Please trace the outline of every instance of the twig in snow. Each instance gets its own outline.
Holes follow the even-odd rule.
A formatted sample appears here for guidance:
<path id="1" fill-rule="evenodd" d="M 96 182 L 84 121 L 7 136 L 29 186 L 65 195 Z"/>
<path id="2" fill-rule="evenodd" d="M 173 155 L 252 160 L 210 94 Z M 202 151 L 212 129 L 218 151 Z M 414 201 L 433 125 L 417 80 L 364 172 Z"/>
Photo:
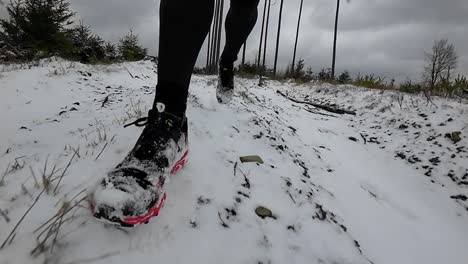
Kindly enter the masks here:
<path id="1" fill-rule="evenodd" d="M 30 171 L 35 183 L 34 184 L 35 188 L 39 188 L 39 186 L 40 186 L 38 181 L 36 177 L 33 169 L 31 165 L 29 167 Z"/>
<path id="2" fill-rule="evenodd" d="M 10 167 L 10 163 L 8 163 L 5 171 L 2 175 L 2 178 L 0 180 L 0 186 L 1 186 L 3 185 L 4 181 L 5 178 L 8 173 L 9 167 Z"/>
<path id="3" fill-rule="evenodd" d="M 287 192 L 289 196 L 293 202 L 294 204 L 298 204 L 297 203 L 289 191 L 289 189 Z"/>
<path id="4" fill-rule="evenodd" d="M 234 176 L 236 176 L 236 174 L 238 162 L 236 161 L 234 165 Z"/>
<path id="5" fill-rule="evenodd" d="M 238 168 L 241 173 L 243 176 L 245 180 L 245 183 L 241 185 L 244 187 L 248 189 L 250 189 L 251 185 L 250 187 L 250 182 L 246 174 L 239 168 Z"/>
<path id="6" fill-rule="evenodd" d="M 107 95 L 103 101 L 102 102 L 101 108 L 104 108 L 108 102 L 109 100 L 109 96 L 111 95 Z"/>
<path id="7" fill-rule="evenodd" d="M 367 140 L 365 136 L 361 133 L 360 134 L 364 142 L 365 145 L 367 142 Z"/>
<path id="8" fill-rule="evenodd" d="M 60 211 L 58 212 L 51 218 L 39 227 L 32 232 L 34 233 L 36 233 L 40 230 L 45 226 L 51 222 L 55 218 L 59 215 Z M 83 190 L 76 195 L 71 199 L 73 201 L 74 200 L 80 195 L 86 191 L 86 189 Z M 85 198 L 87 198 L 87 196 L 86 196 L 82 199 L 80 201 L 84 199 Z M 70 210 L 73 209 L 72 207 Z M 78 202 L 77 206 L 79 204 Z"/>
<path id="9" fill-rule="evenodd" d="M 0 210 L 0 214 L 3 218 L 4 216 L 5 221 L 8 223 L 10 222 L 10 218 L 8 216 L 6 212 L 1 209 Z"/>
<path id="10" fill-rule="evenodd" d="M 96 162 L 97 160 L 103 152 L 107 146 L 108 145 L 107 141 L 106 143 L 99 154 L 98 155 L 95 159 Z"/>
<path id="11" fill-rule="evenodd" d="M 342 109 L 333 108 L 329 106 L 318 104 L 310 102 L 301 101 L 290 97 L 278 90 L 277 89 L 277 93 L 286 98 L 296 103 L 305 104 L 310 105 L 323 110 L 334 113 L 339 114 L 343 114 L 356 115 L 356 112 L 354 111 L 350 111 Z"/>
<path id="12" fill-rule="evenodd" d="M 309 108 L 305 108 L 303 109 L 310 113 L 315 114 L 321 115 L 329 117 L 333 117 L 335 118 L 338 116 L 336 116 L 329 114 L 319 112 L 316 110 L 315 109 L 313 110 Z M 303 108 L 298 107 L 301 109 Z"/>
<path id="13" fill-rule="evenodd" d="M 127 67 L 124 67 L 131 77 L 133 80 L 135 78 L 132 74 Z"/>
<path id="14" fill-rule="evenodd" d="M 79 155 L 80 150 L 80 146 L 79 146 L 75 149 L 74 147 L 70 146 L 70 147 L 72 150 L 73 151 L 76 153 L 78 158 L 81 158 L 80 153 Z"/>
<path id="15" fill-rule="evenodd" d="M 224 222 L 224 221 L 221 216 L 221 214 L 218 210 L 218 215 L 223 227 L 228 228 L 230 227 Z"/>
<path id="16" fill-rule="evenodd" d="M 63 219 L 64 215 L 63 214 L 60 218 L 58 225 L 58 227 L 56 229 L 55 235 L 53 240 L 52 243 L 51 247 L 50 252 L 53 252 L 53 250 L 57 241 L 57 237 L 60 229 L 63 223 Z"/>
<path id="17" fill-rule="evenodd" d="M 52 252 L 54 248 L 57 241 L 58 234 L 63 224 L 72 220 L 73 216 L 65 218 L 71 210 L 78 207 L 87 197 L 87 195 L 73 204 L 75 205 L 71 206 L 71 202 L 66 201 L 55 215 L 33 232 L 36 233 L 42 229 L 42 231 L 37 236 L 38 245 L 31 251 L 31 255 L 36 256 L 41 253 L 45 251 L 47 248 L 46 242 L 51 238 L 53 238 L 50 247 L 50 251 Z M 75 196 L 76 197 L 84 191 Z M 41 237 L 45 234 L 44 238 Z"/>
<path id="18" fill-rule="evenodd" d="M 59 180 L 54 190 L 55 195 L 56 193 L 58 188 L 64 176 L 71 164 L 74 158 L 77 154 L 77 152 L 74 152 L 73 156 L 72 157 L 67 165 L 63 171 L 61 177 L 60 175 Z"/>
<path id="19" fill-rule="evenodd" d="M 90 263 L 94 262 L 98 260 L 102 260 L 109 257 L 115 256 L 121 253 L 121 251 L 115 251 L 111 252 L 97 256 L 95 257 L 78 260 L 65 263 L 66 264 L 75 264 Z"/>
<path id="20" fill-rule="evenodd" d="M 42 195 L 45 191 L 45 187 L 39 194 L 36 198 L 32 205 L 30 206 L 17 223 L 12 230 L 8 236 L 5 240 L 0 247 L 0 249 L 3 249 L 7 243 L 11 243 L 15 235 L 16 230 L 25 218 L 27 215 L 36 204 L 39 200 Z"/>

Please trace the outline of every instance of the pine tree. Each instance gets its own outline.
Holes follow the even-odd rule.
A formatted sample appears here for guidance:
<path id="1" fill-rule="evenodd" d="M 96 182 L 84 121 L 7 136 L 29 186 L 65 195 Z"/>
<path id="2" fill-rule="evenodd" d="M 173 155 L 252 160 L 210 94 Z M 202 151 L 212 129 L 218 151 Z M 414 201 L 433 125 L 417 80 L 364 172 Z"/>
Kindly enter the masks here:
<path id="1" fill-rule="evenodd" d="M 74 14 L 70 9 L 70 4 L 64 0 L 13 0 L 7 7 L 7 11 L 9 15 L 9 20 L 1 19 L 0 24 L 2 32 L 8 42 L 20 49 L 29 51 L 29 55 L 35 56 L 39 52 L 46 55 L 58 53 L 71 48 L 70 42 L 67 35 L 67 26 L 71 25 Z"/>
<path id="2" fill-rule="evenodd" d="M 283 8 L 284 0 L 281 0 L 280 5 L 279 18 L 278 23 L 278 27 L 276 45 L 275 56 L 274 63 L 273 74 L 274 76 L 276 75 L 278 56 L 280 40 L 281 25 L 282 19 Z"/>
<path id="3" fill-rule="evenodd" d="M 295 68 L 292 68 L 293 76 L 294 79 L 299 79 L 305 75 L 304 68 L 304 61 L 305 60 L 301 59 L 296 63 Z"/>
<path id="4" fill-rule="evenodd" d="M 122 58 L 123 59 L 129 61 L 133 61 L 142 60 L 147 54 L 147 49 L 141 47 L 139 43 L 138 36 L 134 34 L 133 33 L 131 29 L 128 34 L 121 38 L 119 42 L 118 49 L 119 54 Z"/>
<path id="5" fill-rule="evenodd" d="M 332 77 L 331 68 L 327 68 L 329 69 L 323 69 L 319 72 L 318 76 L 318 80 L 323 81 L 328 81 L 332 80 Z"/>
<path id="6" fill-rule="evenodd" d="M 345 84 L 346 83 L 350 83 L 348 82 L 352 81 L 349 71 L 348 72 L 347 70 L 342 73 L 341 74 L 338 79 L 339 83 Z"/>
<path id="7" fill-rule="evenodd" d="M 80 24 L 69 30 L 69 37 L 72 43 L 74 48 L 71 57 L 79 57 L 80 61 L 84 63 L 99 61 L 105 59 L 105 53 L 104 42 L 101 37 L 97 35 L 92 33 L 89 26 L 84 25 L 82 21 Z"/>
<path id="8" fill-rule="evenodd" d="M 297 26 L 295 42 L 293 54 L 293 59 L 292 64 L 291 64 L 293 69 L 292 69 L 294 72 L 294 68 L 296 57 L 297 49 L 299 34 L 301 20 L 302 14 L 303 4 L 303 0 L 301 0 L 299 11 Z"/>
<path id="9" fill-rule="evenodd" d="M 333 48 L 332 63 L 331 74 L 331 78 L 333 79 L 335 78 L 335 74 L 336 56 L 337 38 L 338 28 L 339 16 L 340 4 L 340 0 L 337 0 L 337 4 L 335 20 L 334 37 Z"/>
<path id="10" fill-rule="evenodd" d="M 107 61 L 112 61 L 116 60 L 118 56 L 117 54 L 117 50 L 115 45 L 110 42 L 106 42 L 104 46 L 105 57 Z"/>

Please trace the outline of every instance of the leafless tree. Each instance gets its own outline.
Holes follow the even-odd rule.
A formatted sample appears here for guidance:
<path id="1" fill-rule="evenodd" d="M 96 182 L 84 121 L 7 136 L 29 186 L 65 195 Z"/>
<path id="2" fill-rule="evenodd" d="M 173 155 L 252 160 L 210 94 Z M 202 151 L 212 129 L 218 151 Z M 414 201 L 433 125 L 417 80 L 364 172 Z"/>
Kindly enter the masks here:
<path id="1" fill-rule="evenodd" d="M 209 56 L 209 62 L 208 73 L 212 74 L 215 71 L 214 68 L 216 52 L 216 48 L 217 44 L 216 42 L 218 38 L 217 36 L 218 32 L 217 28 L 219 23 L 219 12 L 218 12 L 220 5 L 220 0 L 216 0 L 214 4 L 215 5 L 214 12 L 214 20 L 212 21 L 211 38 L 211 43 L 210 47 L 211 49 L 208 56 Z"/>
<path id="2" fill-rule="evenodd" d="M 210 62 L 211 57 L 210 59 L 211 45 L 210 47 L 211 43 L 211 30 L 212 32 L 211 28 L 208 33 L 207 42 L 207 47 L 206 66 L 205 68 L 207 72 L 209 70 Z"/>
<path id="3" fill-rule="evenodd" d="M 224 20 L 223 16 L 224 6 L 224 0 L 220 0 L 221 2 L 220 7 L 218 11 L 219 12 L 218 17 L 219 17 L 218 26 L 218 35 L 216 50 L 216 59 L 214 67 L 215 69 L 215 73 L 218 73 L 218 69 L 220 54 L 221 43 L 222 33 L 223 20 Z"/>
<path id="4" fill-rule="evenodd" d="M 335 71 L 336 55 L 337 37 L 338 26 L 339 18 L 340 0 L 337 0 L 337 4 L 335 20 L 334 38 L 333 51 L 332 63 L 331 74 L 331 78 L 334 79 L 335 79 Z"/>
<path id="5" fill-rule="evenodd" d="M 337 0 L 337 4 L 335 20 L 334 37 L 333 50 L 333 54 L 331 71 L 331 75 L 332 79 L 335 79 L 335 72 L 336 58 L 337 42 L 338 28 L 339 18 L 340 4 L 340 0 Z M 350 1 L 351 0 L 347 0 L 348 4 Z"/>
<path id="6" fill-rule="evenodd" d="M 280 5 L 279 17 L 278 24 L 278 28 L 276 44 L 275 57 L 273 71 L 273 75 L 276 76 L 277 67 L 278 55 L 280 40 L 281 25 L 282 19 L 283 8 L 284 0 L 281 0 Z"/>
<path id="7" fill-rule="evenodd" d="M 299 34 L 301 18 L 302 14 L 303 4 L 303 0 L 301 0 L 299 12 L 298 19 L 296 35 L 294 50 L 293 55 L 293 59 L 291 67 L 292 72 L 294 73 L 295 62 L 297 49 Z"/>
<path id="8" fill-rule="evenodd" d="M 219 58 L 220 54 L 220 49 L 222 34 L 223 16 L 224 0 L 216 0 L 214 4 L 215 5 L 214 10 L 214 19 L 212 22 L 211 29 L 208 35 L 208 41 L 207 64 L 207 72 L 210 74 L 216 74 L 218 71 Z"/>
<path id="9" fill-rule="evenodd" d="M 259 49 L 257 61 L 257 71 L 260 72 L 260 67 L 262 52 L 262 47 L 264 31 L 266 14 L 268 0 L 265 0 L 264 5 L 263 16 L 262 21 L 261 32 L 260 36 Z"/>
<path id="10" fill-rule="evenodd" d="M 448 39 L 442 39 L 434 42 L 434 44 L 431 51 L 425 53 L 425 57 L 426 65 L 424 69 L 423 77 L 430 91 L 433 91 L 435 87 L 440 81 L 444 80 L 449 81 L 451 72 L 456 69 L 458 61 L 458 56 L 455 50 L 454 45 L 448 42 Z"/>
<path id="11" fill-rule="evenodd" d="M 242 60 L 241 65 L 244 66 L 245 64 L 246 48 L 247 41 L 246 43 L 245 41 L 243 45 Z"/>
<path id="12" fill-rule="evenodd" d="M 263 56 L 262 67 L 260 68 L 259 75 L 259 86 L 262 86 L 263 82 L 262 81 L 264 73 L 265 75 L 266 63 L 267 46 L 268 38 L 268 33 L 270 17 L 271 1 L 272 0 L 268 0 L 267 16 L 266 20 L 265 29 L 265 34 L 264 41 L 263 46 L 264 44 L 263 51 Z"/>

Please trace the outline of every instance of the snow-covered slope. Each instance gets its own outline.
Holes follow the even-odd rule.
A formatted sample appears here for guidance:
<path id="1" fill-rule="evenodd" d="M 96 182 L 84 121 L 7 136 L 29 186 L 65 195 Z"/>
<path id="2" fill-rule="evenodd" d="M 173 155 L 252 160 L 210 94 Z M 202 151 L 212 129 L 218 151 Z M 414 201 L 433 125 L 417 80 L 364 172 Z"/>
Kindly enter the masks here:
<path id="1" fill-rule="evenodd" d="M 149 61 L 103 66 L 90 66 L 53 59 L 32 67 L 7 66 L 0 74 L 0 243 L 7 240 L 0 252 L 0 263 L 327 263 L 454 263 L 466 263 L 468 236 L 467 122 L 468 106 L 463 103 L 441 99 L 434 99 L 437 108 L 420 97 L 384 92 L 353 87 L 337 87 L 329 85 L 297 86 L 290 83 L 269 82 L 263 87 L 258 87 L 255 80 L 239 79 L 235 98 L 230 105 L 219 105 L 215 98 L 215 77 L 194 76 L 189 100 L 190 146 L 190 163 L 168 183 L 168 200 L 160 215 L 148 223 L 129 230 L 103 225 L 91 216 L 84 198 L 87 190 L 123 158 L 141 132 L 135 127 L 124 129 L 122 125 L 144 115 L 153 100 L 156 75 L 155 66 Z M 292 101 L 278 94 L 277 90 L 299 100 L 334 103 L 341 107 L 356 110 L 357 116 L 334 114 Z M 260 155 L 265 164 L 240 163 L 239 156 Z M 260 218 L 254 211 L 260 205 L 272 210 L 272 217 Z M 455 143 L 444 134 L 459 131 L 461 141 Z"/>

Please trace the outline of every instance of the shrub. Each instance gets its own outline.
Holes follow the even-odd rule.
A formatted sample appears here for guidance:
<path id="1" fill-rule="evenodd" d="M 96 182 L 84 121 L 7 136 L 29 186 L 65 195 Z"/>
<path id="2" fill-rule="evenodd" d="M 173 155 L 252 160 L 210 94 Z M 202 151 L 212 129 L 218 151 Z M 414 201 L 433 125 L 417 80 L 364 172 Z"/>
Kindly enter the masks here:
<path id="1" fill-rule="evenodd" d="M 110 61 L 114 61 L 117 59 L 118 55 L 117 50 L 115 45 L 110 42 L 106 42 L 104 46 L 104 48 L 105 60 Z"/>
<path id="2" fill-rule="evenodd" d="M 422 85 L 417 83 L 415 84 L 411 83 L 413 82 L 409 80 L 399 85 L 399 90 L 402 92 L 415 94 L 419 93 L 423 91 L 423 87 Z"/>
<path id="3" fill-rule="evenodd" d="M 326 68 L 328 69 L 323 69 L 318 73 L 317 78 L 318 81 L 331 81 L 333 79 L 332 76 L 331 72 L 331 68 Z"/>
<path id="4" fill-rule="evenodd" d="M 359 74 L 358 74 L 355 79 L 353 83 L 357 86 L 360 86 L 375 89 L 381 89 L 386 88 L 385 81 L 384 83 L 385 78 L 380 77 L 376 77 L 374 74 L 370 74 L 363 76 Z"/>
<path id="5" fill-rule="evenodd" d="M 247 62 L 243 64 L 240 64 L 236 70 L 239 75 L 256 75 L 257 71 L 257 65 L 253 63 Z"/>
<path id="6" fill-rule="evenodd" d="M 352 79 L 349 72 L 347 70 L 340 74 L 340 75 L 338 79 L 338 82 L 342 84 L 348 83 L 352 81 Z"/>
<path id="7" fill-rule="evenodd" d="M 459 75 L 452 81 L 450 81 L 446 79 L 441 80 L 434 88 L 434 93 L 438 95 L 448 97 L 461 96 L 463 93 L 463 91 L 468 89 L 468 82 L 465 76 L 461 75 Z"/>

